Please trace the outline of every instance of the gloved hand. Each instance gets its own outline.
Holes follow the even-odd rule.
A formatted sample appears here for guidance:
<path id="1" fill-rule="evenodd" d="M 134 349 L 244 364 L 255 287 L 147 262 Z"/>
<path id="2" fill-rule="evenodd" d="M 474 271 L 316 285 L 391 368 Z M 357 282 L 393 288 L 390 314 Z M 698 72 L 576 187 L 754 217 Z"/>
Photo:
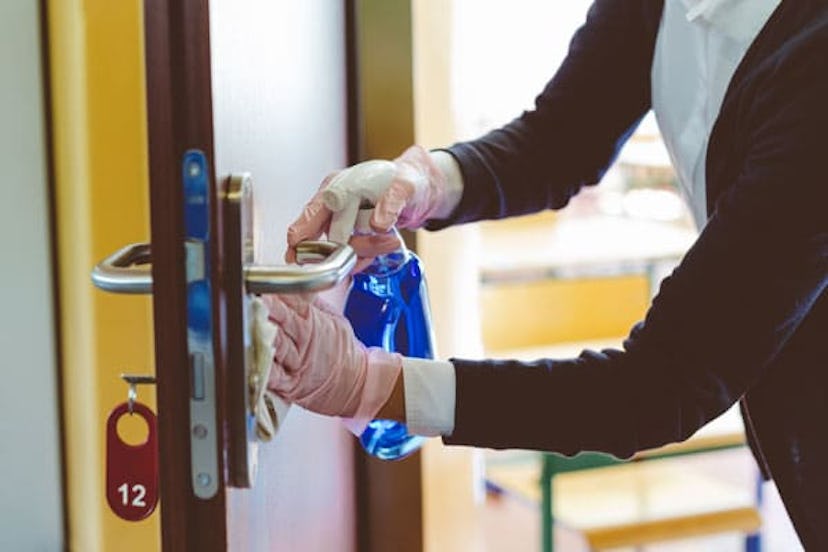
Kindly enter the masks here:
<path id="1" fill-rule="evenodd" d="M 357 340 L 349 323 L 342 314 L 320 299 L 299 295 L 270 295 L 262 297 L 270 311 L 270 320 L 279 327 L 274 344 L 274 365 L 271 371 L 268 387 L 284 399 L 321 414 L 349 418 L 346 423 L 350 430 L 359 436 L 388 400 L 401 373 L 402 356 L 376 348 L 366 348 Z"/>
<path id="2" fill-rule="evenodd" d="M 305 207 L 301 215 L 287 230 L 288 250 L 286 257 L 289 262 L 295 261 L 295 247 L 300 241 L 316 239 L 326 232 L 331 241 L 350 244 L 360 258 L 371 258 L 397 249 L 400 245 L 396 237 L 387 233 L 393 227 L 412 229 L 420 228 L 427 220 L 447 218 L 456 206 L 462 193 L 462 178 L 456 162 L 447 152 L 431 154 L 421 147 L 414 145 L 393 161 L 374 160 L 361 163 L 329 176 L 323 182 L 319 190 Z M 352 236 L 358 210 L 366 202 L 375 207 L 370 224 L 377 234 L 366 236 Z"/>

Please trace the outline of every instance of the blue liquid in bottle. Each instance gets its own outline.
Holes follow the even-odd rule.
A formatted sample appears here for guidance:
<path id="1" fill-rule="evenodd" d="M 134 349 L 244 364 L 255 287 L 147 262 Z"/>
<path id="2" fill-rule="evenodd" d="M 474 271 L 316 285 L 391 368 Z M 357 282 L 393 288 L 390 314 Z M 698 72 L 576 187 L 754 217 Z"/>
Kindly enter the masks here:
<path id="1" fill-rule="evenodd" d="M 370 266 L 353 277 L 353 284 L 345 308 L 345 315 L 351 323 L 357 336 L 364 345 L 378 347 L 410 357 L 434 358 L 433 338 L 426 286 L 419 259 L 403 247 L 396 251 L 376 258 Z M 384 460 L 402 459 L 419 449 L 425 441 L 423 437 L 409 434 L 405 424 L 391 420 L 372 420 L 360 437 L 361 444 L 368 453 Z"/>

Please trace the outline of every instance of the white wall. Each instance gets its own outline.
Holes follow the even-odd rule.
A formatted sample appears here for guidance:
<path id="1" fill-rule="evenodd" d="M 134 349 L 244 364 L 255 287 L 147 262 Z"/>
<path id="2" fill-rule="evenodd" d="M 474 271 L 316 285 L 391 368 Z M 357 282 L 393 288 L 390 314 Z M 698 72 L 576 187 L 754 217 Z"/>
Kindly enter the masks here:
<path id="1" fill-rule="evenodd" d="M 57 551 L 63 546 L 55 340 L 53 326 L 50 249 L 40 34 L 40 16 L 38 0 L 4 0 L 0 5 L 0 166 L 2 170 L 0 210 L 0 346 L 0 512 L 0 550 L 33 551 Z"/>

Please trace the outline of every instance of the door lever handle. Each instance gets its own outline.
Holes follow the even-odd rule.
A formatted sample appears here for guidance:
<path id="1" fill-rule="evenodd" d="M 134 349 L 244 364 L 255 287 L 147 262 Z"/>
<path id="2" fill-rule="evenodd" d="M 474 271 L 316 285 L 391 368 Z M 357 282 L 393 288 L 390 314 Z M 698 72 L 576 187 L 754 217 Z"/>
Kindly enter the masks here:
<path id="1" fill-rule="evenodd" d="M 244 267 L 244 278 L 247 292 L 256 294 L 269 293 L 294 293 L 327 290 L 343 280 L 355 265 L 356 255 L 350 246 L 321 241 L 307 241 L 297 245 L 297 258 L 304 264 L 298 265 L 266 266 L 250 265 Z M 95 287 L 112 293 L 129 294 L 152 294 L 151 245 L 143 242 L 125 246 L 103 260 L 93 269 L 91 277 Z"/>
<path id="2" fill-rule="evenodd" d="M 356 255 L 350 246 L 324 241 L 306 241 L 297 245 L 297 259 L 303 264 L 297 265 L 265 266 L 255 265 L 245 266 L 244 271 L 245 285 L 248 293 L 263 294 L 294 293 L 325 290 L 333 287 L 345 278 L 355 265 Z"/>
<path id="3" fill-rule="evenodd" d="M 114 293 L 127 294 L 152 294 L 151 255 L 151 248 L 149 243 L 135 243 L 126 246 L 105 258 L 94 267 L 91 276 L 93 284 L 100 289 Z"/>

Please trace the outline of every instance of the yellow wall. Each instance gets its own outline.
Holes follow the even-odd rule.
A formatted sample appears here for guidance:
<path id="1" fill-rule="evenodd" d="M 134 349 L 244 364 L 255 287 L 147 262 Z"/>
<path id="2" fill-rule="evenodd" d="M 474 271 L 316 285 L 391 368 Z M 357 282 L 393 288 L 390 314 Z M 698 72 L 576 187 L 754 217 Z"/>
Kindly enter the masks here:
<path id="1" fill-rule="evenodd" d="M 119 378 L 120 373 L 153 373 L 152 352 L 151 303 L 147 297 L 113 296 L 93 289 L 88 275 L 96 261 L 125 243 L 149 240 L 147 149 L 143 48 L 142 4 L 139 0 L 49 0 L 47 5 L 51 77 L 53 145 L 56 182 L 58 256 L 63 379 L 69 530 L 67 542 L 70 549 L 84 552 L 107 551 L 150 551 L 160 549 L 159 511 L 143 522 L 124 522 L 112 514 L 105 501 L 104 427 L 110 409 L 126 399 L 126 386 Z M 155 409 L 155 389 L 141 388 L 138 398 Z"/>
<path id="2" fill-rule="evenodd" d="M 485 285 L 481 294 L 483 343 L 487 351 L 541 346 L 559 343 L 625 336 L 634 324 L 644 317 L 649 299 L 649 280 L 643 275 L 624 276 L 566 280 L 545 279 L 533 281 Z"/>

